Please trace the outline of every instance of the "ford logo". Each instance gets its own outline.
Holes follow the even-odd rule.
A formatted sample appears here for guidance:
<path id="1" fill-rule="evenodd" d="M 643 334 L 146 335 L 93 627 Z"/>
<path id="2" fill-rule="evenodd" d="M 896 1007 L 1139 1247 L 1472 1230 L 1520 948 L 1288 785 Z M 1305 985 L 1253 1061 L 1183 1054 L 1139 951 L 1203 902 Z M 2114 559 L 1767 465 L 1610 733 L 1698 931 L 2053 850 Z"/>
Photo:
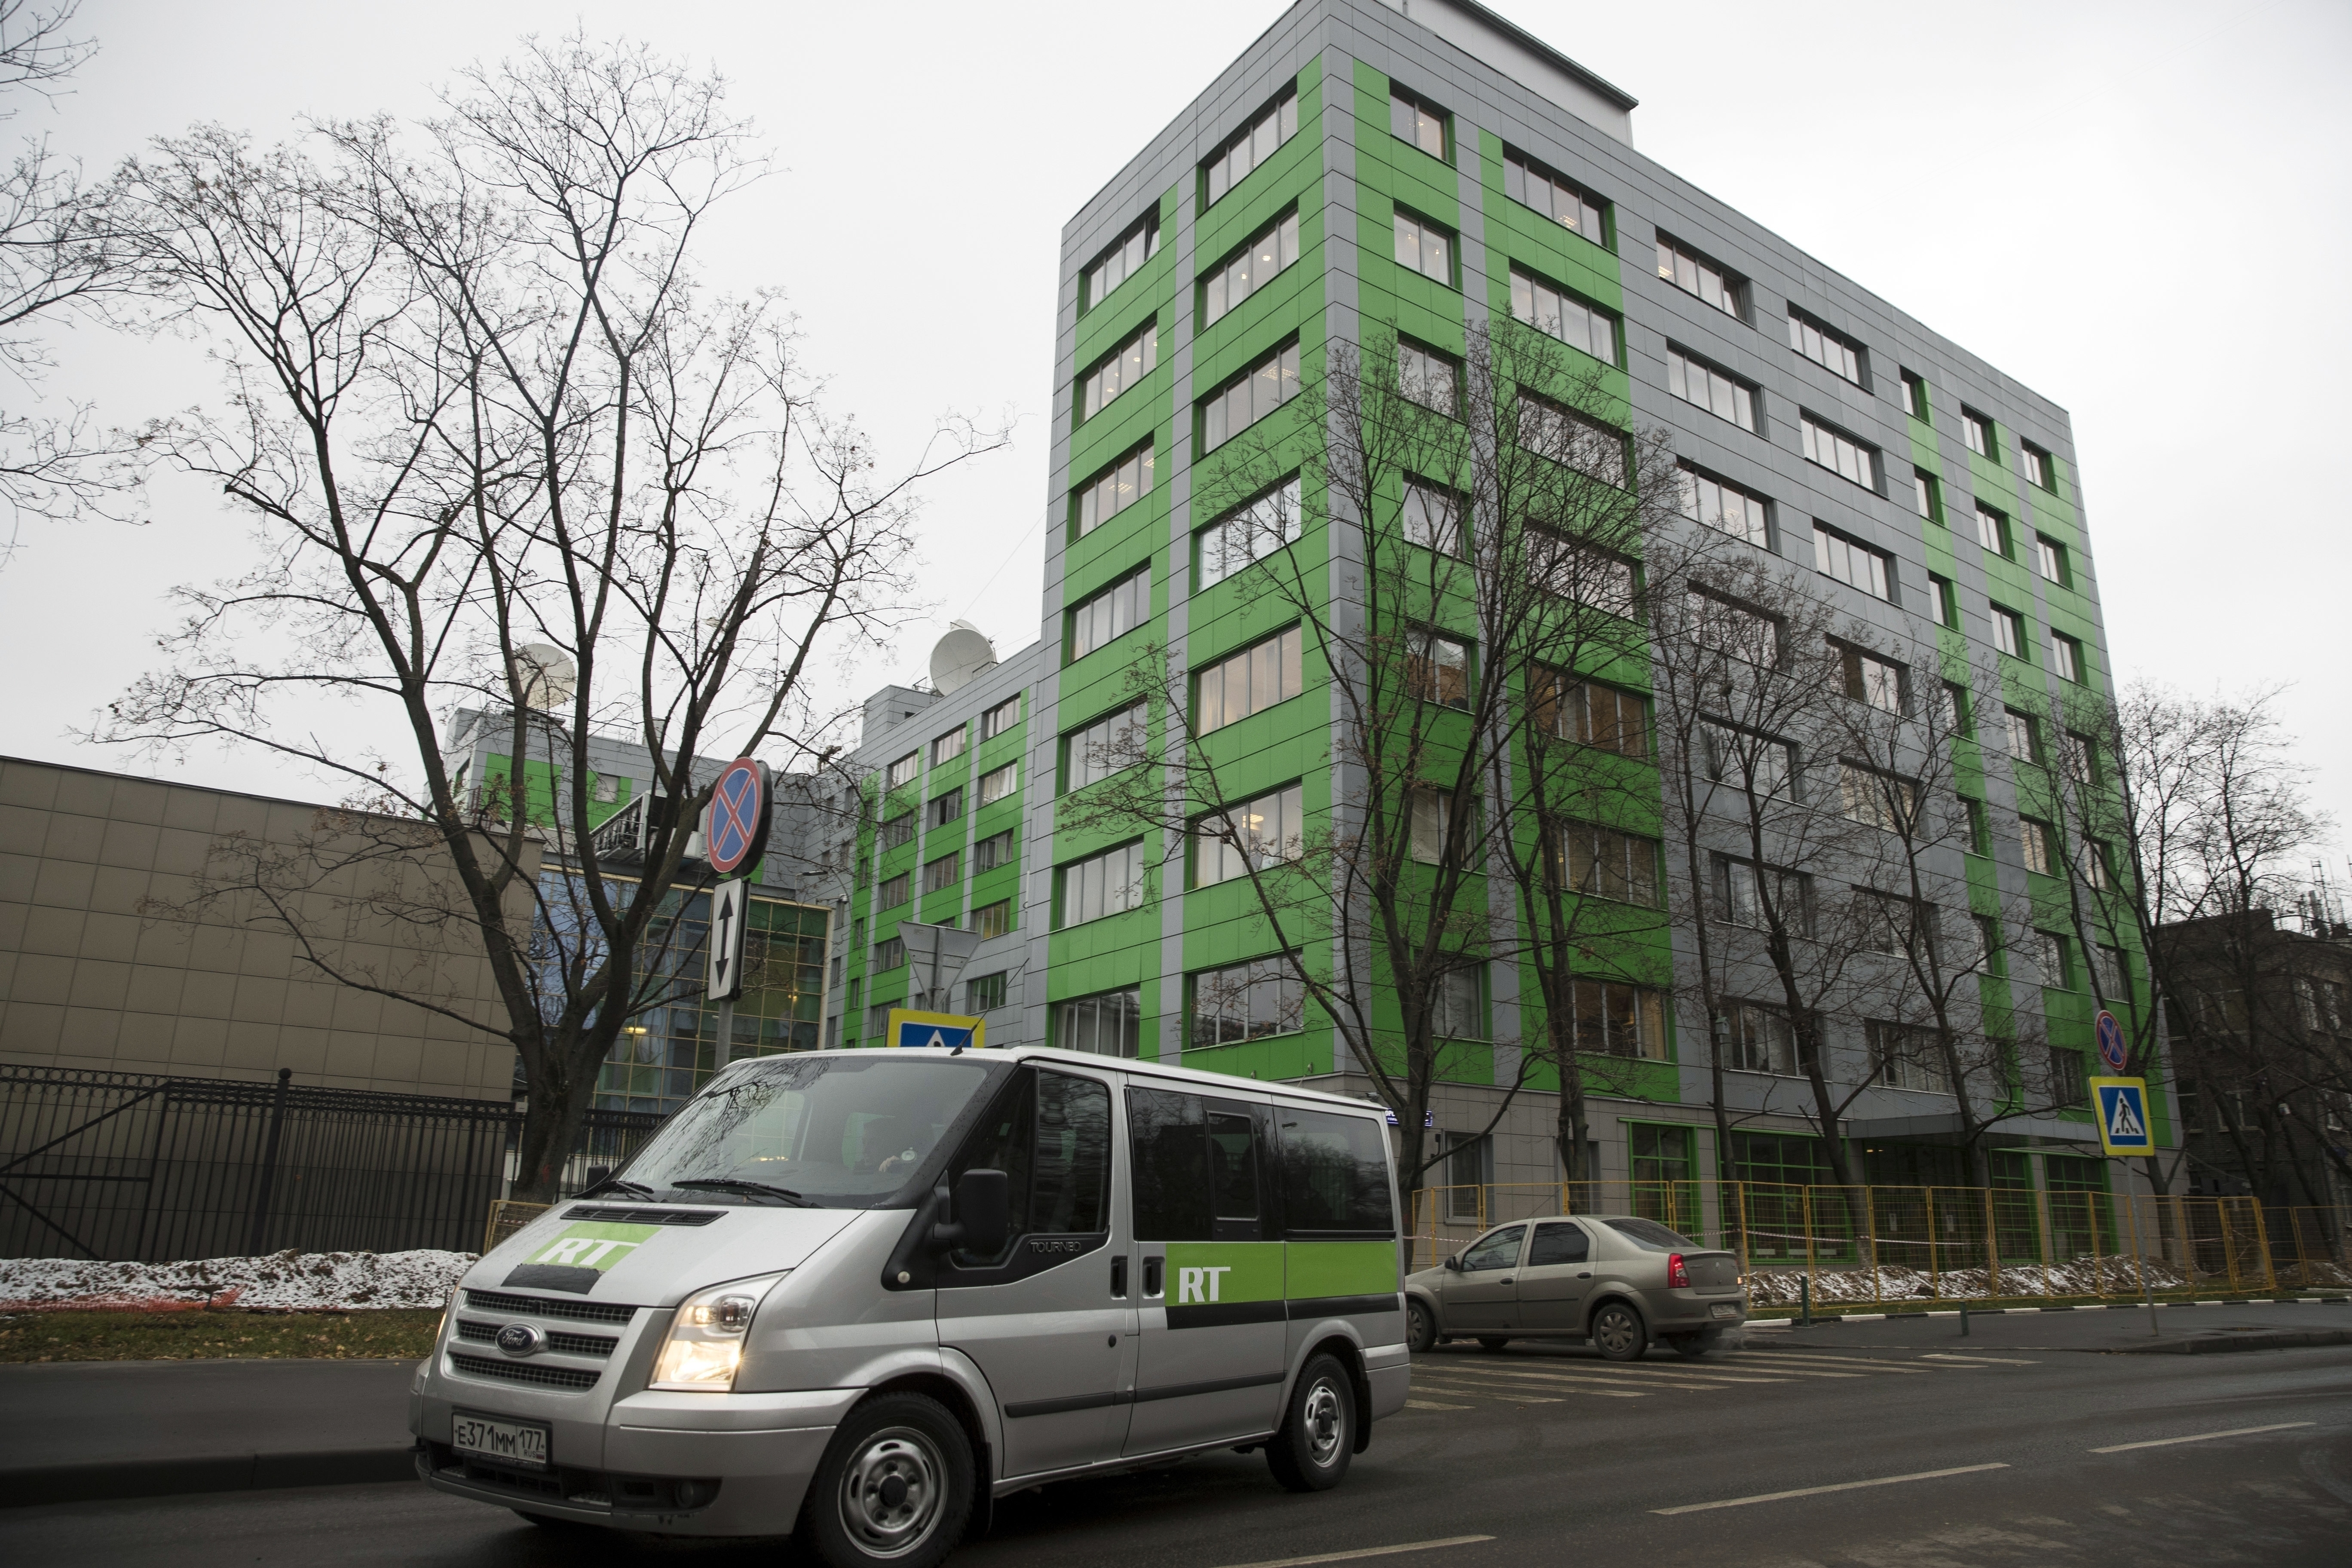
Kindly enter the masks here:
<path id="1" fill-rule="evenodd" d="M 520 1357 L 534 1354 L 542 1347 L 544 1336 L 537 1327 L 522 1323 L 511 1323 L 500 1328 L 495 1341 L 498 1349 L 507 1355 Z"/>

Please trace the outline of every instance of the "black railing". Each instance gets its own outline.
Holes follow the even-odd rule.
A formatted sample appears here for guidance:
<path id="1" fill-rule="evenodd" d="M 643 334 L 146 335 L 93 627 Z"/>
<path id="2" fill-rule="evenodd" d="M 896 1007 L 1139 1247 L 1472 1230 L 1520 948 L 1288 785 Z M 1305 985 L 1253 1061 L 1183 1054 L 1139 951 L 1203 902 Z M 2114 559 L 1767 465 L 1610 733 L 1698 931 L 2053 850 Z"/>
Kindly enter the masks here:
<path id="1" fill-rule="evenodd" d="M 276 1083 L 0 1067 L 0 1256 L 158 1261 L 279 1251 L 472 1249 L 479 1245 L 491 1203 L 506 1194 L 520 1115 L 506 1102 L 299 1086 L 282 1068 Z M 618 1167 L 662 1121 L 653 1114 L 593 1110 L 564 1171 L 567 1193 L 585 1184 L 591 1166 Z"/>

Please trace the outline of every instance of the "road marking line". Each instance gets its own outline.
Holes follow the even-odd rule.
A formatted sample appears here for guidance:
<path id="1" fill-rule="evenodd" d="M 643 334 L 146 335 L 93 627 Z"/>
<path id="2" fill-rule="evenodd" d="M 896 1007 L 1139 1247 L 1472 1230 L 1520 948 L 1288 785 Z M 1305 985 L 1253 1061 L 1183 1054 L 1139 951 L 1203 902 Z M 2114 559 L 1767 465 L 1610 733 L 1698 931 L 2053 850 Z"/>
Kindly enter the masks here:
<path id="1" fill-rule="evenodd" d="M 1821 1378 L 1858 1380 L 1867 1377 L 1868 1373 L 1826 1370 L 1815 1370 L 1774 1363 L 1760 1369 L 1769 1371 L 1775 1378 Z M 1751 1359 L 1742 1356 L 1741 1361 Z"/>
<path id="2" fill-rule="evenodd" d="M 1475 1408 L 1471 1405 L 1444 1404 L 1420 1400 L 1407 1399 L 1406 1407 L 1410 1409 L 1433 1410 L 1460 1410 Z"/>
<path id="3" fill-rule="evenodd" d="M 1229 1566 L 1233 1568 L 1305 1568 L 1308 1565 L 1402 1553 L 1492 1541 L 1493 1535 L 1477 1534 L 1282 1559 Z"/>
<path id="4" fill-rule="evenodd" d="M 1480 1396 L 1520 1402 L 1543 1403 L 1560 1403 L 1559 1397 L 1541 1395 L 1508 1385 L 1475 1384 L 1458 1385 L 1431 1384 L 1431 1391 L 1458 1396 Z"/>
<path id="5" fill-rule="evenodd" d="M 1589 1383 L 1575 1379 L 1553 1377 L 1531 1378 L 1526 1380 L 1544 1385 L 1583 1392 L 1608 1393 L 1613 1396 L 1640 1397 L 1644 1395 L 1611 1389 L 1597 1380 Z M 1514 1384 L 1489 1381 L 1519 1376 L 1521 1374 L 1472 1373 L 1431 1374 L 1438 1378 L 1438 1387 L 1449 1381 L 1471 1380 L 1480 1392 L 1489 1392 L 1498 1387 L 1508 1387 Z"/>
<path id="6" fill-rule="evenodd" d="M 1819 1355 L 1808 1352 L 1742 1352 L 1742 1360 L 1760 1362 L 1773 1371 L 1783 1371 L 1821 1363 L 1832 1367 L 1866 1366 L 1877 1371 L 1903 1374 L 1916 1374 L 1937 1369 L 1902 1364 L 1892 1361 L 1855 1356 Z"/>
<path id="7" fill-rule="evenodd" d="M 1888 1485 L 2011 1468 L 2005 1463 L 1997 1462 L 1796 1489 L 1650 1510 L 1659 1515 L 1675 1515 Z"/>
<path id="8" fill-rule="evenodd" d="M 2095 1448 L 2087 1451 L 2096 1454 L 2105 1454 L 2164 1446 L 2168 1446 L 2317 1426 L 2310 1420 L 2247 1428 L 2226 1430 L 2163 1439 L 2148 1440 Z"/>
<path id="9" fill-rule="evenodd" d="M 2037 1361 L 1957 1354 L 1946 1352 L 1927 1352 L 1923 1359 L 1974 1363 L 1985 1363 L 2011 1365 L 2024 1365 L 2042 1364 Z"/>

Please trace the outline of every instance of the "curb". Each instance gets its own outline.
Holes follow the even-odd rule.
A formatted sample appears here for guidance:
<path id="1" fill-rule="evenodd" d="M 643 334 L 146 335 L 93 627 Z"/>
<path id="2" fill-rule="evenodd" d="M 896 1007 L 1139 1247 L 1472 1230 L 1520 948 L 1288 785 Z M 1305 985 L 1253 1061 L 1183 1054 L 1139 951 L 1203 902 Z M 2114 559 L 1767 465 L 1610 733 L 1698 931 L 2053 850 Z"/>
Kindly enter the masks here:
<path id="1" fill-rule="evenodd" d="M 2352 1330 L 2316 1330 L 2313 1331 L 2256 1331 L 2235 1334 L 2217 1333 L 2113 1349 L 2107 1353 L 2128 1354 L 2193 1354 L 2252 1351 L 2352 1343 Z"/>
<path id="2" fill-rule="evenodd" d="M 197 1492 L 220 1492 L 413 1480 L 416 1475 L 414 1450 L 406 1446 L 286 1453 L 253 1453 L 24 1468 L 0 1471 L 0 1509 L 63 1502 L 124 1499 Z"/>
<path id="3" fill-rule="evenodd" d="M 1958 1318 L 1963 1309 L 1957 1307 L 1933 1310 L 1854 1312 L 1816 1309 L 1810 1327 L 1846 1321 L 1876 1321 L 1893 1319 Z M 1965 1310 L 1979 1315 L 2105 1310 L 2144 1310 L 2147 1304 L 2137 1300 L 2089 1303 L 2073 1303 L 2031 1306 L 1970 1306 Z M 2155 1301 L 2156 1308 L 2239 1306 L 2266 1304 L 2352 1304 L 2352 1296 L 2305 1296 L 2300 1297 Z M 1799 1326 L 1800 1321 L 1794 1309 L 1768 1318 L 1751 1313 L 1747 1325 Z"/>

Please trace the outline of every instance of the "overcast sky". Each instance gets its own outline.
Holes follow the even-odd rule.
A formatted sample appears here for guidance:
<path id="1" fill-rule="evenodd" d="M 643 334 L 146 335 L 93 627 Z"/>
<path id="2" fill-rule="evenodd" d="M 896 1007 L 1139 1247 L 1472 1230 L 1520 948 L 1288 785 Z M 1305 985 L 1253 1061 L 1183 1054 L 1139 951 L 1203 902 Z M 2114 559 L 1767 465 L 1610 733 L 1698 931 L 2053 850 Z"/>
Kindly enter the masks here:
<path id="1" fill-rule="evenodd" d="M 2352 673 L 2346 658 L 2347 374 L 2352 359 L 2352 8 L 2336 0 L 2213 4 L 1611 4 L 1499 0 L 1503 13 L 1633 95 L 1636 147 L 2070 410 L 2112 652 L 2119 669 L 2203 691 L 2290 680 L 2283 710 L 2316 771 L 2319 804 L 2352 822 Z M 394 9 L 234 0 L 85 0 L 81 21 L 102 45 L 71 95 L 14 121 L 100 171 L 151 137 L 211 120 L 276 140 L 301 115 L 423 114 L 454 68 L 534 30 L 638 37 L 728 76 L 733 102 L 772 141 L 779 170 L 713 236 L 706 264 L 725 287 L 782 286 L 803 321 L 808 359 L 887 451 L 910 458 L 944 409 L 1017 420 L 1013 447 L 931 488 L 923 540 L 931 620 L 908 627 L 889 658 L 842 676 L 843 696 L 916 675 L 948 620 L 971 618 L 1008 653 L 1037 636 L 1058 238 L 1065 219 L 1284 9 L 1273 0 L 1187 0 L 1182 4 L 541 5 L 417 0 Z M 250 552 L 244 525 L 199 486 L 161 479 L 147 527 L 33 525 L 0 581 L 0 666 L 9 672 L 3 752 L 138 772 L 150 766 L 68 735 L 150 664 L 171 585 L 236 570 Z M 79 330 L 58 338 L 62 367 L 47 386 L 126 426 L 218 395 L 194 350 Z M 194 781 L 295 797 L 331 792 L 262 757 L 199 752 L 173 770 Z"/>

